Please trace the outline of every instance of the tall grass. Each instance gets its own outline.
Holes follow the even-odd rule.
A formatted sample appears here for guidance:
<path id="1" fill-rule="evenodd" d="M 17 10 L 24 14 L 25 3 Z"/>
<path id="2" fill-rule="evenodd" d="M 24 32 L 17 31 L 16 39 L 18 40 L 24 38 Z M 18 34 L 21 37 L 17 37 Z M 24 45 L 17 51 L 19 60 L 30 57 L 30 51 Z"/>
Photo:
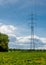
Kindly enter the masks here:
<path id="1" fill-rule="evenodd" d="M 43 51 L 13 51 L 11 52 L 0 52 L 0 65 L 46 65 L 46 50 L 45 52 Z"/>

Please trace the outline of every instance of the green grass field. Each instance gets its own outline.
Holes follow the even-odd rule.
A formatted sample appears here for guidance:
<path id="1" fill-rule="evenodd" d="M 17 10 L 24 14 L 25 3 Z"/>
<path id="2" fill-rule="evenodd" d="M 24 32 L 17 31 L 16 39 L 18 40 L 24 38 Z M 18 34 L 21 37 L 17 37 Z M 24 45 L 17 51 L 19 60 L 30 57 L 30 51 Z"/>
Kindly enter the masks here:
<path id="1" fill-rule="evenodd" d="M 43 51 L 28 51 L 30 52 L 26 51 L 21 52 L 23 51 L 15 51 L 13 52 L 0 52 L 0 65 L 46 65 L 46 50 L 45 52 Z"/>

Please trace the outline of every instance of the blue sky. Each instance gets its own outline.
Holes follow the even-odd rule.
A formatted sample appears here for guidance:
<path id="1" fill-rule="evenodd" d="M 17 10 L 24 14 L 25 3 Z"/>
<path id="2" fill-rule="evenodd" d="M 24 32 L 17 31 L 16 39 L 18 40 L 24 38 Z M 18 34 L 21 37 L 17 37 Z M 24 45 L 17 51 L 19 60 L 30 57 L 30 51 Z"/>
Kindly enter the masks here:
<path id="1" fill-rule="evenodd" d="M 15 32 L 13 32 L 9 32 L 13 34 L 14 34 L 18 37 L 22 36 L 20 37 L 24 36 L 28 36 L 31 35 L 31 30 L 29 24 L 29 22 L 31 22 L 30 18 L 32 17 L 30 16 L 32 13 L 32 11 L 34 15 L 34 19 L 37 19 L 35 20 L 34 20 L 35 26 L 34 24 L 35 35 L 39 37 L 44 38 L 42 37 L 46 38 L 46 0 L 41 0 L 43 1 L 39 0 L 0 0 L 0 22 L 3 27 L 4 25 L 4 29 L 6 26 L 7 28 L 5 29 L 9 29 L 8 27 L 9 25 L 10 28 L 10 30 L 8 31 L 12 31 L 11 30 Z M 6 31 L 7 30 L 3 31 L 2 30 L 0 31 L 5 33 Z M 15 29 L 15 31 L 12 29 L 13 26 Z M 10 24 L 12 26 L 12 27 L 10 27 Z M 1 29 L 2 29 L 2 28 L 1 27 Z M 8 32 L 7 31 L 7 33 L 8 33 Z"/>

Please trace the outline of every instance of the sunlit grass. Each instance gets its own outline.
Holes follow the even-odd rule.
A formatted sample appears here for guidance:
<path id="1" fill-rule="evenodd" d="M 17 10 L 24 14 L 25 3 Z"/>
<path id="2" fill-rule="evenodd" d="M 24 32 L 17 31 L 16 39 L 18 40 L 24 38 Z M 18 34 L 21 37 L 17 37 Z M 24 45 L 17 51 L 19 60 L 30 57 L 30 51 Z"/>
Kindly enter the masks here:
<path id="1" fill-rule="evenodd" d="M 13 52 L 0 52 L 0 65 L 46 65 L 46 52 L 40 51 L 36 51 L 30 52 L 26 51 L 26 52 L 19 51 L 15 51 Z"/>

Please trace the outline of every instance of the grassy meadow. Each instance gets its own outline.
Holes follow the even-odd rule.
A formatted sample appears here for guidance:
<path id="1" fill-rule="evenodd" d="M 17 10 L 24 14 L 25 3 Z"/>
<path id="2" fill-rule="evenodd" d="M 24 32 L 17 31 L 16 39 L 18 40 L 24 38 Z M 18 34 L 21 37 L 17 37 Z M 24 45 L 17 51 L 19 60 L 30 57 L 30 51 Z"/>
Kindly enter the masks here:
<path id="1" fill-rule="evenodd" d="M 0 65 L 46 65 L 46 51 L 13 51 L 11 52 L 0 52 Z"/>

